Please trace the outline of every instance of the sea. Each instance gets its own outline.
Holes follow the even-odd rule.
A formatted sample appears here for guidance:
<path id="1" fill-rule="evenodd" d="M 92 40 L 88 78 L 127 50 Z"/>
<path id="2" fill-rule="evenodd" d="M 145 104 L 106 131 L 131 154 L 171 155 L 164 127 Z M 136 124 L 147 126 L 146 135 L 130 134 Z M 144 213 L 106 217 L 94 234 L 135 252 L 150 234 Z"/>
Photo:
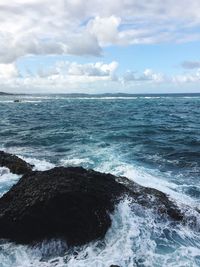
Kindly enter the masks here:
<path id="1" fill-rule="evenodd" d="M 145 187 L 155 188 L 167 194 L 172 201 L 190 218 L 190 223 L 174 223 L 168 218 L 161 220 L 154 210 L 144 208 L 126 198 L 119 203 L 112 214 L 112 225 L 103 240 L 97 240 L 81 247 L 70 248 L 60 240 L 49 240 L 33 246 L 18 245 L 6 240 L 0 240 L 0 267 L 109 267 L 113 264 L 122 267 L 191 267 L 200 266 L 200 217 L 198 211 L 200 207 L 200 94 L 191 94 L 167 95 L 110 95 L 106 96 L 50 95 L 20 95 L 0 96 L 0 150 L 13 153 L 35 166 L 34 170 L 46 170 L 58 166 L 81 166 L 85 168 L 126 177 Z M 19 175 L 12 174 L 9 170 L 3 167 L 0 171 L 0 197 L 6 192 L 20 179 Z"/>

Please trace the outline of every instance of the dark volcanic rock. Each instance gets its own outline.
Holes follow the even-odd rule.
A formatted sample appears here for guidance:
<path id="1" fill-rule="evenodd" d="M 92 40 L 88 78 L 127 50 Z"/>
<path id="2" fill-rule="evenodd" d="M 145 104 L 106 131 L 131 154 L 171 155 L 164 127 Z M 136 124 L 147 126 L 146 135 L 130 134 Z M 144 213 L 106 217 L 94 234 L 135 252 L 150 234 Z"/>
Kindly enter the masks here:
<path id="1" fill-rule="evenodd" d="M 30 172 L 24 175 L 15 186 L 0 199 L 0 238 L 6 238 L 21 243 L 31 243 L 35 241 L 52 238 L 63 238 L 67 241 L 68 245 L 81 245 L 99 238 L 103 238 L 106 232 L 111 225 L 111 221 L 109 213 L 113 211 L 116 203 L 126 194 L 130 196 L 133 201 L 147 208 L 152 208 L 163 214 L 167 214 L 173 219 L 181 221 L 183 217 L 176 205 L 163 193 L 157 190 L 143 187 L 123 177 L 118 177 L 76 167 L 72 167 L 66 168 L 62 167 L 58 167 L 47 171 L 40 171 Z"/>
<path id="2" fill-rule="evenodd" d="M 28 243 L 35 240 L 41 240 L 45 238 L 60 237 L 66 239 L 69 245 L 80 245 L 99 238 L 103 238 L 111 224 L 111 220 L 108 213 L 113 211 L 116 199 L 125 192 L 125 187 L 115 181 L 113 176 L 92 171 L 88 171 L 82 168 L 70 168 L 58 167 L 48 171 L 40 172 L 33 172 L 23 176 L 17 184 L 7 193 L 0 199 L 0 237 L 8 238 L 15 241 L 23 243 Z"/>
<path id="3" fill-rule="evenodd" d="M 170 200 L 168 196 L 164 193 L 160 191 L 155 189 L 142 186 L 130 180 L 125 177 L 116 177 L 116 181 L 123 184 L 127 189 L 133 200 L 144 207 L 148 208 L 153 209 L 160 214 L 166 214 L 172 219 L 176 221 L 181 221 L 184 219 L 181 211 L 174 202 Z"/>
<path id="4" fill-rule="evenodd" d="M 24 174 L 31 171 L 33 166 L 27 163 L 21 159 L 14 155 L 7 153 L 3 151 L 0 151 L 0 167 L 5 167 L 9 168 L 12 173 L 19 174 Z"/>

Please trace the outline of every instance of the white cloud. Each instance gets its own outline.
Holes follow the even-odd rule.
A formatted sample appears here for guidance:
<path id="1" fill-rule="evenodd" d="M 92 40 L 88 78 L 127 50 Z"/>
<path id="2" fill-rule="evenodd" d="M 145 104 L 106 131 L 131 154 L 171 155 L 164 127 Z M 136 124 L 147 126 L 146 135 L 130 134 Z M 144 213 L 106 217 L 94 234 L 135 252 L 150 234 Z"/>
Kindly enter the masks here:
<path id="1" fill-rule="evenodd" d="M 0 64 L 0 79 L 2 80 L 11 79 L 15 78 L 19 76 L 19 73 L 17 68 L 15 64 Z"/>
<path id="2" fill-rule="evenodd" d="M 119 91 L 126 90 L 130 90 L 135 87 L 150 88 L 155 89 L 158 84 L 160 89 L 164 85 L 170 85 L 170 89 L 171 87 L 182 84 L 181 89 L 188 84 L 193 84 L 195 85 L 200 83 L 200 69 L 177 75 L 167 76 L 159 72 L 156 72 L 151 69 L 146 69 L 142 72 L 140 72 L 129 70 L 119 76 L 118 69 L 118 62 L 115 61 L 108 63 L 101 62 L 81 64 L 76 62 L 60 61 L 55 64 L 48 67 L 38 67 L 35 73 L 20 73 L 16 65 L 17 64 L 0 64 L 0 86 L 1 90 L 4 90 L 16 92 L 60 92 L 89 92 L 89 88 L 91 88 L 92 92 L 97 92 L 95 88 L 99 88 L 101 93 L 103 89 L 106 91 L 112 91 L 112 87 Z"/>
<path id="3" fill-rule="evenodd" d="M 160 73 L 157 73 L 150 69 L 146 69 L 144 72 L 144 76 L 143 74 L 144 80 L 145 78 L 151 80 L 155 82 L 161 82 L 166 81 L 166 77 L 164 77 L 164 75 Z"/>
<path id="4" fill-rule="evenodd" d="M 69 75 L 82 76 L 86 76 L 103 77 L 110 77 L 115 71 L 118 66 L 118 64 L 117 62 L 113 62 L 109 64 L 105 64 L 101 62 L 96 62 L 98 63 L 94 63 L 84 64 L 85 65 L 75 63 L 71 63 L 69 67 L 68 72 Z"/>
<path id="5" fill-rule="evenodd" d="M 200 67 L 198 70 L 194 72 L 188 73 L 177 75 L 175 75 L 172 79 L 173 82 L 176 83 L 199 83 L 200 81 Z"/>
<path id="6" fill-rule="evenodd" d="M 150 69 L 146 69 L 142 74 L 138 74 L 137 72 L 128 70 L 124 75 L 122 79 L 122 82 L 126 83 L 129 82 L 153 82 L 158 83 L 166 81 L 166 77 L 162 74 L 161 73 L 157 73 Z"/>
<path id="7" fill-rule="evenodd" d="M 98 16 L 96 17 L 92 20 L 90 20 L 87 26 L 89 32 L 91 32 L 97 39 L 101 45 L 106 45 L 115 44 L 118 40 L 118 28 L 121 22 L 121 20 L 120 18 L 113 15 L 109 17 L 100 17 Z"/>
<path id="8" fill-rule="evenodd" d="M 45 77 L 50 77 L 54 76 L 61 75 L 64 77 L 70 77 L 71 75 L 71 79 L 77 79 L 77 76 L 81 76 L 85 78 L 86 79 L 91 79 L 88 77 L 92 77 L 96 79 L 109 79 L 114 75 L 116 70 L 119 64 L 115 61 L 112 62 L 107 64 L 102 62 L 79 64 L 76 62 L 62 61 L 56 63 L 55 66 L 51 66 L 50 68 L 39 68 L 37 73 L 40 78 Z"/>
<path id="9" fill-rule="evenodd" d="M 74 55 L 85 56 L 89 55 L 96 56 L 101 56 L 102 52 L 102 50 L 98 42 L 97 38 L 93 35 L 87 32 L 84 32 L 84 33 L 77 35 L 72 35 L 70 38 L 70 40 L 66 40 L 67 44 L 68 43 L 66 48 L 67 49 L 63 50 L 63 53 Z"/>
<path id="10" fill-rule="evenodd" d="M 0 5 L 0 63 L 11 63 L 20 57 L 31 54 L 36 55 L 45 54 L 64 54 L 101 56 L 102 52 L 102 47 L 109 45 L 128 45 L 132 44 L 170 42 L 187 42 L 193 40 L 200 40 L 200 34 L 197 29 L 200 25 L 200 0 L 164 0 L 166 1 L 154 0 L 150 1 L 144 0 L 110 0 L 105 2 L 98 0 L 90 0 L 86 1 L 80 0 L 45 0 L 41 1 L 37 0 L 1 0 Z"/>
<path id="11" fill-rule="evenodd" d="M 33 92 L 50 91 L 52 92 L 65 90 L 67 87 L 69 91 L 75 89 L 80 91 L 82 87 L 87 87 L 91 84 L 99 83 L 104 82 L 113 82 L 118 65 L 116 61 L 109 63 L 98 62 L 94 63 L 79 64 L 76 62 L 62 61 L 48 67 L 39 67 L 35 74 L 28 73 L 21 76 L 15 64 L 0 64 L 0 87 L 5 88 L 10 91 L 16 90 L 20 90 L 20 92 L 29 92 L 30 89 Z"/>

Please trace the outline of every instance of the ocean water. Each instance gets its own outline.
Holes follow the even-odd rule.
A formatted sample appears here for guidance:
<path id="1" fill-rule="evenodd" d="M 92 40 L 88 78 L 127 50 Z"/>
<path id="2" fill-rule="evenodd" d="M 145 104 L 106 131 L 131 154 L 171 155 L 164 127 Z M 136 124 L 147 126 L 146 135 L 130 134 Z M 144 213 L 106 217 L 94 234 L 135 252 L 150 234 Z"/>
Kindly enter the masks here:
<path id="1" fill-rule="evenodd" d="M 46 241 L 34 247 L 30 247 L 14 244 L 5 240 L 0 240 L 0 267 L 108 267 L 112 264 L 116 264 L 122 267 L 137 267 L 166 266 L 187 267 L 200 266 L 200 218 L 196 209 L 200 209 L 200 95 L 181 95 L 117 97 L 70 97 L 63 95 L 44 95 L 33 96 L 0 96 L 0 149 L 17 155 L 35 165 L 35 169 L 44 170 L 57 166 L 80 166 L 124 176 L 144 186 L 155 188 L 166 193 L 190 217 L 190 223 L 185 225 L 172 223 L 169 219 L 160 219 L 158 214 L 150 210 L 145 210 L 135 203 L 128 199 L 121 201 L 112 215 L 112 226 L 107 233 L 104 240 L 93 242 L 85 246 L 72 249 L 68 249 L 66 244 L 59 240 Z M 7 168 L 0 168 L 0 195 L 4 194 L 21 177 L 10 173 Z M 13 102 L 16 98 L 21 100 L 20 104 Z M 191 226 L 196 221 L 195 227 Z"/>

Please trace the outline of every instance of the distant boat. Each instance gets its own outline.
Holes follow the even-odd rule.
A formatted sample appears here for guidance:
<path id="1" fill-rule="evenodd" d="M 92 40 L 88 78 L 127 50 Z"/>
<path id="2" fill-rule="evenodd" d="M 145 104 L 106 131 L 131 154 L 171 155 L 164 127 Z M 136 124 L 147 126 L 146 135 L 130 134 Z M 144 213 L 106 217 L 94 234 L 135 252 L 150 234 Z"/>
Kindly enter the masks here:
<path id="1" fill-rule="evenodd" d="M 21 102 L 21 100 L 17 99 L 15 99 L 14 102 L 17 103 Z"/>

